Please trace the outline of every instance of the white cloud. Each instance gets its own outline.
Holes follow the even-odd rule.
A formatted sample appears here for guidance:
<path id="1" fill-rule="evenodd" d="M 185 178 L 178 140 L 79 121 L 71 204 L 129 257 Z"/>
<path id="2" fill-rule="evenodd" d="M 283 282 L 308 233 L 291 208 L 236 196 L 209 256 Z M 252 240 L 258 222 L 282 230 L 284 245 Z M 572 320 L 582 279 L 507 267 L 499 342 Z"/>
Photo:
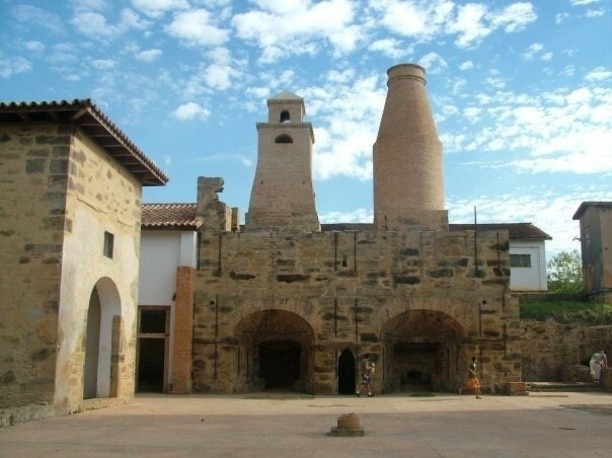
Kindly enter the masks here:
<path id="1" fill-rule="evenodd" d="M 459 66 L 459 69 L 463 71 L 468 70 L 474 68 L 474 64 L 473 61 L 470 60 L 462 62 Z"/>
<path id="2" fill-rule="evenodd" d="M 328 0 L 315 3 L 308 1 L 291 1 L 287 2 L 265 1 L 256 2 L 260 9 L 235 15 L 232 19 L 238 37 L 261 47 L 261 62 L 273 62 L 282 56 L 316 54 L 325 43 L 331 44 L 335 55 L 340 55 L 352 51 L 359 40 L 363 39 L 361 30 L 352 24 L 354 17 L 354 4 L 348 0 Z"/>
<path id="3" fill-rule="evenodd" d="M 455 42 L 458 47 L 463 48 L 476 44 L 491 33 L 492 29 L 486 25 L 486 15 L 487 9 L 485 5 L 472 3 L 469 3 L 458 7 L 458 13 L 455 20 L 449 26 L 449 30 L 459 35 Z"/>
<path id="4" fill-rule="evenodd" d="M 42 42 L 34 40 L 30 41 L 28 41 L 24 43 L 24 48 L 28 51 L 36 53 L 40 53 L 44 52 L 45 48 L 45 46 Z"/>
<path id="5" fill-rule="evenodd" d="M 531 188 L 521 188 L 511 193 L 482 195 L 469 200 L 451 196 L 447 198 L 446 206 L 449 210 L 449 219 L 451 223 L 473 223 L 474 217 L 474 206 L 477 206 L 477 219 L 479 223 L 495 223 L 530 222 L 554 238 L 546 242 L 546 251 L 549 258 L 561 251 L 566 251 L 573 248 L 579 249 L 579 243 L 574 239 L 580 235 L 578 222 L 571 219 L 582 201 L 605 201 L 611 198 L 609 192 L 591 187 L 573 186 L 562 188 L 540 186 Z"/>
<path id="6" fill-rule="evenodd" d="M 359 208 L 349 212 L 330 212 L 322 214 L 319 214 L 319 219 L 322 224 L 340 223 L 372 223 L 373 219 L 373 211 L 370 209 Z"/>
<path id="7" fill-rule="evenodd" d="M 579 6 L 588 5 L 593 3 L 597 3 L 601 0 L 570 0 L 571 5 L 574 6 Z"/>
<path id="8" fill-rule="evenodd" d="M 8 79 L 17 74 L 29 72 L 32 68 L 30 62 L 24 58 L 20 57 L 11 57 L 7 58 L 0 58 L 0 78 Z"/>
<path id="9" fill-rule="evenodd" d="M 587 9 L 586 16 L 590 18 L 595 17 L 600 17 L 604 15 L 605 15 L 605 10 L 602 9 L 598 10 Z"/>
<path id="10" fill-rule="evenodd" d="M 93 67 L 98 70 L 110 70 L 116 67 L 116 63 L 114 60 L 110 59 L 96 59 L 92 61 L 92 67 Z"/>
<path id="11" fill-rule="evenodd" d="M 393 1 L 389 2 L 382 2 L 378 5 L 385 13 L 382 19 L 382 24 L 396 33 L 409 37 L 420 37 L 425 38 L 434 34 L 438 29 L 439 25 L 428 20 L 432 11 L 431 7 L 422 9 L 417 5 L 411 2 L 400 2 Z"/>
<path id="12" fill-rule="evenodd" d="M 526 61 L 527 60 L 532 60 L 537 54 L 541 52 L 544 48 L 543 44 L 539 43 L 533 43 L 528 47 L 526 52 L 523 55 Z"/>
<path id="13" fill-rule="evenodd" d="M 204 46 L 216 46 L 221 45 L 229 39 L 229 31 L 224 29 L 219 28 L 215 25 L 213 16 L 207 10 L 201 9 L 197 9 L 184 12 L 180 12 L 175 14 L 171 23 L 165 29 L 168 34 L 177 38 L 191 45 Z"/>
<path id="14" fill-rule="evenodd" d="M 536 20 L 537 16 L 535 12 L 534 7 L 530 2 L 518 2 L 507 6 L 500 13 L 494 13 L 491 24 L 494 28 L 503 27 L 506 32 L 510 33 L 521 30 L 528 24 Z"/>
<path id="15" fill-rule="evenodd" d="M 132 10 L 128 9 L 122 9 L 120 16 L 120 28 L 123 30 L 135 29 L 138 30 L 146 30 L 151 26 L 151 22 L 147 20 L 141 18 L 137 13 Z"/>
<path id="16" fill-rule="evenodd" d="M 608 70 L 605 67 L 601 66 L 595 69 L 587 74 L 584 79 L 589 82 L 596 82 L 603 81 L 608 79 L 612 79 L 612 71 Z"/>
<path id="17" fill-rule="evenodd" d="M 116 25 L 109 24 L 105 16 L 99 13 L 91 11 L 76 12 L 71 22 L 80 33 L 87 36 L 99 38 L 108 37 L 112 37 L 118 34 L 120 30 Z"/>
<path id="18" fill-rule="evenodd" d="M 376 40 L 371 43 L 368 47 L 369 51 L 378 52 L 392 58 L 398 58 L 406 56 L 412 52 L 410 48 L 406 49 L 401 41 L 391 38 L 386 38 L 384 39 Z"/>
<path id="19" fill-rule="evenodd" d="M 58 43 L 52 46 L 50 54 L 47 57 L 47 61 L 55 65 L 60 64 L 67 64 L 76 63 L 78 60 L 78 50 L 74 44 L 69 42 L 62 43 Z"/>
<path id="20" fill-rule="evenodd" d="M 337 75 L 333 74 L 324 88 L 306 90 L 302 95 L 308 102 L 307 109 L 317 120 L 317 126 L 325 126 L 315 128 L 315 148 L 313 160 L 315 177 L 324 181 L 335 176 L 349 176 L 364 180 L 372 179 L 372 145 L 377 136 L 378 124 L 386 96 L 386 92 L 378 77 L 365 77 L 352 81 L 352 85 L 336 83 Z"/>
<path id="21" fill-rule="evenodd" d="M 585 87 L 574 89 L 563 88 L 534 95 L 497 91 L 490 94 L 476 94 L 473 101 L 463 109 L 459 122 L 460 128 L 437 127 L 445 132 L 445 151 L 512 152 L 514 157 L 506 162 L 504 166 L 514 168 L 521 172 L 538 173 L 549 173 L 568 172 L 576 174 L 591 174 L 612 173 L 612 121 L 612 89 L 603 87 Z M 587 75 L 593 81 L 610 77 L 601 66 Z M 475 134 L 466 135 L 465 121 L 469 121 L 470 129 L 476 128 Z M 451 113 L 443 120 L 444 124 L 457 117 Z"/>
<path id="22" fill-rule="evenodd" d="M 190 8 L 190 3 L 186 0 L 131 0 L 132 6 L 136 9 L 153 18 L 158 19 L 168 12 L 186 10 Z"/>
<path id="23" fill-rule="evenodd" d="M 145 62 L 152 62 L 158 59 L 162 54 L 162 50 L 158 49 L 152 49 L 148 50 L 142 51 L 136 53 L 136 59 Z"/>
<path id="24" fill-rule="evenodd" d="M 440 73 L 446 69 L 448 65 L 444 58 L 438 54 L 433 52 L 431 52 L 421 57 L 418 61 L 419 65 L 426 69 L 428 74 L 436 74 Z"/>
<path id="25" fill-rule="evenodd" d="M 207 109 L 194 102 L 189 102 L 179 106 L 172 114 L 175 118 L 182 121 L 189 120 L 198 119 L 203 120 L 207 119 L 210 115 L 210 111 Z"/>
<path id="26" fill-rule="evenodd" d="M 33 6 L 22 4 L 14 7 L 11 11 L 16 20 L 25 24 L 29 30 L 39 27 L 46 29 L 56 34 L 63 35 L 67 32 L 66 31 L 61 19 L 58 15 L 50 13 L 44 9 Z"/>

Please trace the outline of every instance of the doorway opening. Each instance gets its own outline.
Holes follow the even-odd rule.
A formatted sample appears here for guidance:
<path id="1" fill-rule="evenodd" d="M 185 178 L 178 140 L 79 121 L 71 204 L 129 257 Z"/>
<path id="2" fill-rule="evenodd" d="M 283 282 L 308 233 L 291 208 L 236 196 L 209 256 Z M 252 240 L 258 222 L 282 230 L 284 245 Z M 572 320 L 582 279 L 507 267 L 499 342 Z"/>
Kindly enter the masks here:
<path id="1" fill-rule="evenodd" d="M 167 388 L 167 373 L 169 318 L 170 307 L 139 307 L 137 375 L 137 392 L 165 392 Z"/>
<path id="2" fill-rule="evenodd" d="M 351 350 L 345 349 L 341 354 L 338 360 L 338 394 L 345 395 L 354 395 L 356 391 L 356 360 Z"/>
<path id="3" fill-rule="evenodd" d="M 295 382 L 300 379 L 300 358 L 301 350 L 299 344 L 293 341 L 287 340 L 282 341 L 270 341 L 264 342 L 259 345 L 260 365 L 260 373 L 264 383 L 264 389 L 293 389 Z"/>

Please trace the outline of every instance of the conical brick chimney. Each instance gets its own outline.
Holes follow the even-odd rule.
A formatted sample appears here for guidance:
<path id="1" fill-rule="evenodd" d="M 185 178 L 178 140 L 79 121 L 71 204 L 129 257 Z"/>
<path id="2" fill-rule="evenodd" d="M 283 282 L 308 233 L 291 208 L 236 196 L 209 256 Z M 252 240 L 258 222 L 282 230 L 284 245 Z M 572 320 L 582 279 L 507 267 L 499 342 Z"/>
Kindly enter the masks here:
<path id="1" fill-rule="evenodd" d="M 444 207 L 444 194 L 442 150 L 425 89 L 425 70 L 416 64 L 402 64 L 389 68 L 388 73 L 388 91 L 376 142 L 373 148 L 374 205 L 374 222 L 378 230 L 432 229 L 448 229 L 448 217 Z"/>

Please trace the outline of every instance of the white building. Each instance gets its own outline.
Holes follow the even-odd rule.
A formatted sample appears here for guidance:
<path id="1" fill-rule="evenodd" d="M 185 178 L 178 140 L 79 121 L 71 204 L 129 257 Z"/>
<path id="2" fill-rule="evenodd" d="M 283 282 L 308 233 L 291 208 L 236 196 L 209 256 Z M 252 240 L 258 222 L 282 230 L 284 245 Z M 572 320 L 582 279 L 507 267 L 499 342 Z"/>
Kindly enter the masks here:
<path id="1" fill-rule="evenodd" d="M 552 239 L 549 235 L 530 223 L 501 223 L 499 224 L 480 224 L 476 225 L 477 230 L 490 231 L 498 230 L 503 231 L 507 230 L 509 234 L 510 272 L 510 289 L 515 292 L 528 291 L 547 291 L 547 282 L 545 241 Z M 450 230 L 474 230 L 475 224 L 449 224 Z"/>

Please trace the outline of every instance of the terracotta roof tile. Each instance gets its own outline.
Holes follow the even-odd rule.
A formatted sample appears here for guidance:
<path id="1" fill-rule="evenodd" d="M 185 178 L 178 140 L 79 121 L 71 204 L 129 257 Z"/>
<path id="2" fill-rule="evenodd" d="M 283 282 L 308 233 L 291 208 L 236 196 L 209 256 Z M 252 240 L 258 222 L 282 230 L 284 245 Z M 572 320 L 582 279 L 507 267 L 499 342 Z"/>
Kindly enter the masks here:
<path id="1" fill-rule="evenodd" d="M 552 237 L 530 223 L 497 223 L 495 224 L 477 224 L 478 230 L 491 231 L 508 230 L 510 239 L 521 240 L 551 240 Z M 370 223 L 336 223 L 332 224 L 321 224 L 322 231 L 344 231 L 351 230 L 355 231 L 370 230 L 374 230 L 374 225 Z M 457 231 L 474 230 L 474 224 L 449 224 L 449 231 Z"/>
<path id="2" fill-rule="evenodd" d="M 202 223 L 196 220 L 196 204 L 184 203 L 157 203 L 153 204 L 142 204 L 142 218 L 141 227 L 147 229 L 186 229 L 197 230 Z"/>
<path id="3" fill-rule="evenodd" d="M 477 226 L 478 230 L 491 231 L 507 230 L 509 233 L 509 238 L 517 240 L 552 240 L 552 237 L 531 223 L 504 223 L 482 224 L 478 223 Z M 449 229 L 452 231 L 474 230 L 474 224 L 449 224 Z"/>
<path id="4" fill-rule="evenodd" d="M 202 223 L 196 221 L 196 204 L 182 203 L 172 204 L 142 204 L 142 228 L 175 228 L 179 227 L 197 229 Z M 549 235 L 530 223 L 499 223 L 495 224 L 477 224 L 478 230 L 490 231 L 508 230 L 510 239 L 521 240 L 552 240 Z M 321 225 L 322 232 L 335 231 L 373 231 L 375 226 L 371 223 L 330 223 Z M 449 224 L 449 231 L 474 231 L 474 224 Z"/>
<path id="5" fill-rule="evenodd" d="M 8 103 L 0 102 L 0 123 L 60 123 L 73 124 L 79 127 L 111 156 L 113 157 L 138 179 L 145 186 L 165 185 L 169 178 L 157 167 L 155 163 L 133 144 L 129 138 L 89 99 L 76 99 L 71 101 L 33 102 L 12 102 Z"/>

